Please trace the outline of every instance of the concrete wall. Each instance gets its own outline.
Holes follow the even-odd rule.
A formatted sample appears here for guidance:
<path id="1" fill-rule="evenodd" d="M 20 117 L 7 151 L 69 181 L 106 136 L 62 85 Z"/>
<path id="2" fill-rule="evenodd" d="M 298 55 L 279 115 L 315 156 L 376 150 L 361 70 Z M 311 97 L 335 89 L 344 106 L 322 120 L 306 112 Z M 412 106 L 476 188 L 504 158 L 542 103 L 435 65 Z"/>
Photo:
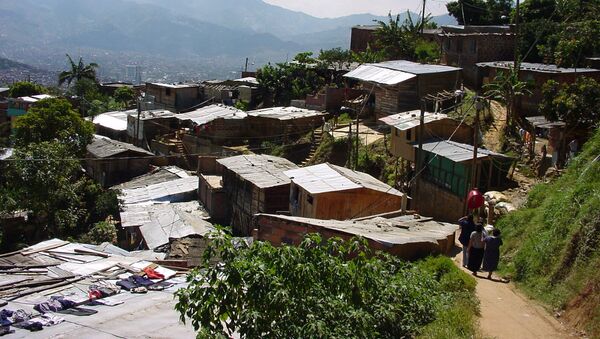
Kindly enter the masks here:
<path id="1" fill-rule="evenodd" d="M 199 187 L 198 191 L 199 199 L 208 212 L 211 218 L 211 222 L 221 224 L 225 224 L 229 222 L 227 219 L 229 214 L 227 197 L 225 192 L 220 188 L 215 188 L 211 186 L 203 175 L 199 175 Z"/>

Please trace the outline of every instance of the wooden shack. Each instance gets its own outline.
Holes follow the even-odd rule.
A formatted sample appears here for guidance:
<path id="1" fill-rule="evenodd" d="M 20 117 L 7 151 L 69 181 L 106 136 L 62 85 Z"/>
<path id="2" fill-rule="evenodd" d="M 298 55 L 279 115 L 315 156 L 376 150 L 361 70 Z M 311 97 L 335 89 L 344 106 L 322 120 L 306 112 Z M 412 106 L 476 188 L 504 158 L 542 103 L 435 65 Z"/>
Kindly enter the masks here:
<path id="1" fill-rule="evenodd" d="M 386 184 L 365 173 L 355 171 L 342 167 L 326 163 L 313 166 L 292 170 L 284 172 L 292 182 L 290 192 L 290 211 L 292 215 L 310 218 L 344 220 L 368 216 L 405 209 L 407 196 Z"/>
<path id="2" fill-rule="evenodd" d="M 415 162 L 415 154 L 413 146 L 415 142 L 417 142 L 420 131 L 420 120 L 421 114 L 420 110 L 414 110 L 381 118 L 380 121 L 391 127 L 391 153 L 395 156 L 411 162 Z M 457 142 L 469 144 L 473 142 L 473 129 L 469 126 L 453 119 L 449 117 L 445 114 L 439 113 L 424 112 L 424 133 L 423 140 L 438 139 L 452 140 Z"/>
<path id="3" fill-rule="evenodd" d="M 131 114 L 127 116 L 127 134 L 129 139 L 139 144 L 150 144 L 150 142 L 158 136 L 164 135 L 176 130 L 178 126 L 175 114 L 167 110 L 152 110 L 148 111 L 144 111 L 139 114 Z"/>
<path id="4" fill-rule="evenodd" d="M 293 107 L 275 107 L 271 108 L 256 110 L 247 112 L 248 116 L 247 121 L 247 128 L 248 136 L 254 138 L 266 139 L 283 138 L 287 136 L 296 136 L 304 134 L 322 125 L 324 121 L 325 114 L 317 111 Z"/>
<path id="5" fill-rule="evenodd" d="M 219 145 L 230 144 L 234 144 L 246 135 L 246 120 L 247 114 L 243 111 L 230 106 L 216 104 L 197 109 L 193 111 L 176 115 L 175 118 L 180 121 L 180 127 L 188 128 L 191 135 L 198 137 L 210 139 L 214 143 Z"/>
<path id="6" fill-rule="evenodd" d="M 458 228 L 457 224 L 439 222 L 429 218 L 410 215 L 406 215 L 389 218 L 377 217 L 343 221 L 306 218 L 290 216 L 261 214 L 256 217 L 257 238 L 261 241 L 268 241 L 275 246 L 279 246 L 283 244 L 298 245 L 302 242 L 304 236 L 311 233 L 318 233 L 325 239 L 335 237 L 347 240 L 357 236 L 363 237 L 373 251 L 382 251 L 407 260 L 413 260 L 437 254 L 450 254 L 454 247 L 455 233 Z"/>
<path id="7" fill-rule="evenodd" d="M 154 104 L 160 108 L 162 108 L 176 112 L 180 112 L 190 109 L 203 102 L 203 93 L 200 84 L 175 84 L 153 83 L 146 83 L 146 96 L 154 98 Z"/>
<path id="8" fill-rule="evenodd" d="M 421 99 L 430 94 L 436 94 L 442 92 L 453 92 L 461 87 L 461 69 L 456 67 L 426 64 L 422 64 L 403 60 L 398 60 L 372 64 L 364 64 L 343 76 L 360 81 L 363 89 L 370 93 L 371 97 L 370 102 L 373 106 L 376 119 L 401 112 L 421 108 Z"/>
<path id="9" fill-rule="evenodd" d="M 284 173 L 285 171 L 298 168 L 295 164 L 285 159 L 267 155 L 242 155 L 216 160 L 223 167 L 223 175 L 222 182 L 231 206 L 229 220 L 235 235 L 246 236 L 251 235 L 253 216 L 258 213 L 274 213 L 287 212 L 289 208 L 290 179 Z"/>
<path id="10" fill-rule="evenodd" d="M 150 152 L 130 144 L 103 137 L 96 136 L 93 140 L 87 147 L 86 171 L 88 175 L 99 183 L 104 187 L 107 187 L 122 183 L 149 171 L 153 154 Z"/>

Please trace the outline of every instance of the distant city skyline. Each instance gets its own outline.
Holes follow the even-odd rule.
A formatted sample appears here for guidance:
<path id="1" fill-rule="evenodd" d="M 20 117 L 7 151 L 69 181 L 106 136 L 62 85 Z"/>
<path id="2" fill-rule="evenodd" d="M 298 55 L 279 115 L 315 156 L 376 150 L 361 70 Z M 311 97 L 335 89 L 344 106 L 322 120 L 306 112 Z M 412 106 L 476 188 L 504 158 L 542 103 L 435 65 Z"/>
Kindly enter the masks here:
<path id="1" fill-rule="evenodd" d="M 310 15 L 323 18 L 328 17 L 332 18 L 356 14 L 370 13 L 377 15 L 387 15 L 390 11 L 395 14 L 409 10 L 413 12 L 420 12 L 422 8 L 422 0 L 325 0 L 263 0 L 264 2 L 289 9 L 306 13 Z M 428 0 L 426 6 L 427 12 L 433 15 L 442 15 L 447 13 L 445 4 L 451 0 Z"/>

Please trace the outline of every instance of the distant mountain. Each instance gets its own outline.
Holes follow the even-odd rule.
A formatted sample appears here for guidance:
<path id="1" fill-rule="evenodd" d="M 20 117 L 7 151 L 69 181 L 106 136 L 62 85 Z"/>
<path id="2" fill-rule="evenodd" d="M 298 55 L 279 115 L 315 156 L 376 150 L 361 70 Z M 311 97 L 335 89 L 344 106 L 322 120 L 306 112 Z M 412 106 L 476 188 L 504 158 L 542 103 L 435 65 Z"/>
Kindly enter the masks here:
<path id="1" fill-rule="evenodd" d="M 280 62 L 302 51 L 315 51 L 336 47 L 349 48 L 351 27 L 360 24 L 373 24 L 375 20 L 388 19 L 366 13 L 338 18 L 319 18 L 267 4 L 259 0 L 20 0 L 0 1 L 0 56 L 54 71 L 65 69 L 65 53 L 83 55 L 87 61 L 97 61 L 102 65 L 101 74 L 117 79 L 125 65 L 134 63 L 143 66 L 153 78 L 173 79 L 163 74 L 177 74 L 175 78 L 229 76 L 233 72 L 237 72 L 245 57 L 250 57 L 256 67 L 269 61 Z M 439 23 L 452 23 L 452 19 L 447 16 L 434 18 Z M 189 70 L 184 64 L 202 65 L 200 69 Z"/>
<path id="2" fill-rule="evenodd" d="M 11 69 L 18 70 L 25 70 L 32 71 L 36 70 L 34 67 L 21 63 L 15 61 L 0 57 L 0 71 L 3 71 Z"/>
<path id="3" fill-rule="evenodd" d="M 55 73 L 39 69 L 23 63 L 0 57 L 0 87 L 3 87 L 19 81 L 31 81 L 46 85 L 54 85 L 57 79 L 57 75 Z"/>

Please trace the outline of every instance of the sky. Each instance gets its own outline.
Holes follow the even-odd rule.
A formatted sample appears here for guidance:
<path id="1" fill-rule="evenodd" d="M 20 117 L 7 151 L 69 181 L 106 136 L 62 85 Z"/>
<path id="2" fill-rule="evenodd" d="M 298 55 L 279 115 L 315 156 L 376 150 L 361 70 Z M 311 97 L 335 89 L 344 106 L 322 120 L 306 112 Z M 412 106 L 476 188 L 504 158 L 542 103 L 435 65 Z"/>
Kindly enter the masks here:
<path id="1" fill-rule="evenodd" d="M 395 13 L 405 12 L 407 9 L 416 12 L 420 12 L 422 7 L 422 0 L 262 0 L 268 3 L 289 9 L 303 12 L 318 17 L 339 17 L 353 14 L 368 13 L 379 15 L 386 15 L 390 12 Z M 426 3 L 426 10 L 434 15 L 446 14 L 445 3 L 450 2 L 447 0 L 428 0 Z"/>

